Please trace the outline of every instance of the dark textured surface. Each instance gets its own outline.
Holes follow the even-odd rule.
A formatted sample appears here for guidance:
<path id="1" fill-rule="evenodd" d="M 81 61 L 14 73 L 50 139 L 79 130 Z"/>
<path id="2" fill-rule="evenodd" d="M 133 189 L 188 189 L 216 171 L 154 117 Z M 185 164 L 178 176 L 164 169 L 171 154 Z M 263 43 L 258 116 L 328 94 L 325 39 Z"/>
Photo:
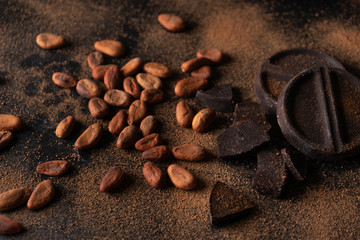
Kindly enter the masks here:
<path id="1" fill-rule="evenodd" d="M 279 98 L 277 112 L 279 125 L 286 139 L 295 147 L 300 151 L 312 158 L 330 160 L 343 158 L 360 154 L 360 118 L 358 112 L 360 105 L 360 79 L 353 75 L 343 70 L 334 68 L 322 68 L 313 68 L 300 74 L 289 82 L 282 92 Z"/>
<path id="2" fill-rule="evenodd" d="M 246 214 L 253 205 L 247 198 L 243 192 L 236 190 L 221 182 L 217 182 L 212 189 L 209 200 L 209 208 L 211 220 L 213 225 L 224 225 L 227 223 L 235 220 Z"/>
<path id="3" fill-rule="evenodd" d="M 195 103 L 204 108 L 210 108 L 217 112 L 234 112 L 233 97 L 231 86 L 229 83 L 228 85 L 226 85 L 216 86 L 206 91 L 200 90 L 196 92 L 195 99 Z"/>
<path id="4" fill-rule="evenodd" d="M 231 127 L 226 129 L 217 136 L 215 140 L 218 152 L 218 156 L 222 158 L 235 158 L 251 152 L 256 150 L 260 146 L 270 140 L 270 137 L 267 130 L 266 130 L 261 126 L 251 120 L 240 122 Z"/>
<path id="5" fill-rule="evenodd" d="M 313 67 L 319 67 L 321 66 L 338 68 L 343 69 L 344 67 L 337 60 L 326 54 L 321 52 L 305 49 L 293 49 L 280 52 L 272 56 L 262 64 L 254 85 L 255 93 L 261 105 L 271 114 L 276 115 L 277 100 L 283 88 L 288 81 L 301 72 Z"/>
<path id="6" fill-rule="evenodd" d="M 234 126 L 237 122 L 242 122 L 248 120 L 250 120 L 262 127 L 266 130 L 270 130 L 271 126 L 268 122 L 266 117 L 266 113 L 264 109 L 258 103 L 249 101 L 246 101 L 236 104 L 234 112 L 234 123 L 233 121 Z"/>
<path id="7" fill-rule="evenodd" d="M 180 70 L 181 63 L 194 57 L 198 49 L 216 47 L 224 50 L 227 55 L 225 62 L 214 67 L 215 74 L 209 85 L 231 84 L 237 90 L 234 96 L 236 100 L 249 98 L 254 100 L 253 83 L 260 64 L 267 58 L 278 51 L 291 47 L 307 47 L 325 50 L 355 71 L 359 65 L 357 51 L 341 51 L 343 46 L 356 46 L 359 41 L 345 45 L 320 35 L 320 31 L 310 31 L 311 27 L 329 20 L 358 30 L 360 21 L 360 7 L 356 1 L 257 1 L 170 1 L 84 1 L 0 0 L 0 112 L 18 115 L 25 121 L 25 129 L 16 133 L 15 143 L 0 152 L 0 192 L 23 186 L 33 188 L 44 179 L 52 179 L 57 187 L 54 201 L 47 207 L 38 211 L 30 211 L 23 207 L 4 214 L 24 224 L 26 230 L 10 239 L 200 239 L 282 239 L 291 238 L 314 239 L 359 239 L 360 170 L 357 159 L 346 160 L 340 163 L 310 162 L 308 178 L 303 185 L 290 185 L 281 201 L 258 195 L 251 187 L 251 181 L 255 173 L 256 159 L 248 158 L 229 162 L 210 157 L 206 160 L 198 163 L 179 162 L 171 159 L 158 165 L 163 169 L 174 162 L 186 167 L 199 179 L 199 187 L 194 191 L 186 192 L 169 185 L 163 191 L 150 187 L 142 175 L 143 161 L 139 152 L 118 150 L 115 146 L 115 138 L 106 132 L 98 148 L 87 151 L 76 151 L 73 147 L 76 137 L 92 123 L 99 122 L 106 128 L 109 119 L 96 120 L 91 117 L 87 108 L 88 100 L 81 97 L 73 90 L 60 89 L 51 80 L 52 72 L 63 71 L 79 79 L 92 76 L 86 61 L 87 55 L 93 51 L 93 42 L 106 38 L 121 40 L 128 47 L 125 58 L 114 59 L 106 57 L 105 62 L 122 64 L 134 57 L 142 57 L 145 62 L 156 61 L 166 65 L 176 72 L 174 76 L 164 82 L 167 102 L 150 109 L 161 121 L 161 132 L 170 147 L 190 142 L 205 145 L 211 154 L 215 153 L 213 138 L 232 123 L 231 114 L 226 115 L 220 114 L 207 133 L 197 134 L 190 129 L 183 129 L 176 125 L 175 110 L 178 99 L 173 92 L 175 83 L 186 76 Z M 231 186 L 246 190 L 259 206 L 245 218 L 222 228 L 211 227 L 208 211 L 208 200 L 211 188 L 216 181 L 222 181 Z M 114 165 L 120 166 L 126 174 L 123 186 L 120 190 L 110 195 L 99 192 L 99 185 L 104 174 Z M 72 167 L 71 173 L 60 178 L 41 176 L 34 171 L 39 163 L 58 159 L 67 159 Z M 157 14 L 167 12 L 180 15 L 188 24 L 187 32 L 174 34 L 165 31 L 156 21 Z M 40 49 L 35 43 L 36 34 L 46 31 L 63 35 L 70 43 L 62 49 L 51 51 Z M 67 140 L 58 139 L 54 133 L 57 123 L 71 113 L 78 121 L 74 134 Z M 229 20 L 232 28 L 228 35 L 222 36 L 230 26 L 228 22 L 218 22 L 218 17 Z M 333 44 L 329 49 L 321 44 L 326 39 Z M 216 30 L 211 27 L 221 25 Z"/>
<path id="8" fill-rule="evenodd" d="M 288 172 L 286 168 L 284 160 L 279 150 L 272 146 L 269 146 L 258 152 L 257 157 L 257 170 L 253 180 L 253 186 L 259 193 L 272 196 L 276 198 L 279 198 L 283 192 L 287 180 Z"/>

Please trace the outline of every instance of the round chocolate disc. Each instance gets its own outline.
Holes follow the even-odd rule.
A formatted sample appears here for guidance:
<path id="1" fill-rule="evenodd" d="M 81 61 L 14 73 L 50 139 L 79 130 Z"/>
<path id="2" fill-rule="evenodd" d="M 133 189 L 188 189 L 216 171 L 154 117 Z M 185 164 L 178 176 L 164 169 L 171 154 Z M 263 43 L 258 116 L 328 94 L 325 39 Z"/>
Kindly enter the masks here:
<path id="1" fill-rule="evenodd" d="M 360 79 L 350 73 L 340 69 L 322 67 L 318 67 L 304 71 L 289 81 L 282 91 L 278 100 L 277 113 L 277 120 L 282 132 L 289 143 L 290 143 L 301 152 L 312 158 L 329 160 L 356 155 L 360 153 Z"/>
<path id="2" fill-rule="evenodd" d="M 256 97 L 258 98 L 259 102 L 267 111 L 271 115 L 276 115 L 277 100 L 283 88 L 289 80 L 299 73 L 310 68 L 323 66 L 328 67 L 344 69 L 344 68 L 337 60 L 322 52 L 313 50 L 303 49 L 292 49 L 288 50 L 282 51 L 267 59 L 261 66 L 255 81 L 254 89 Z"/>

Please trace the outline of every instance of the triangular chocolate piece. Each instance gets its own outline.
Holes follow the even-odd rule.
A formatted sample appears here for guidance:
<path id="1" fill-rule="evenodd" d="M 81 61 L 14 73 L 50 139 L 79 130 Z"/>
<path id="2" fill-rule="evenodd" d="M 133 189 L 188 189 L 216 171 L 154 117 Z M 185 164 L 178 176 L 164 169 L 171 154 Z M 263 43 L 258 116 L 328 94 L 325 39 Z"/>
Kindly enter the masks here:
<path id="1" fill-rule="evenodd" d="M 221 182 L 217 182 L 212 189 L 210 196 L 209 203 L 211 221 L 213 225 L 221 225 L 227 222 L 234 220 L 240 216 L 246 214 L 249 209 L 253 207 L 253 203 L 248 200 L 244 193 L 233 188 Z"/>
<path id="2" fill-rule="evenodd" d="M 244 121 L 246 122 L 239 123 L 225 130 L 216 137 L 215 141 L 219 157 L 224 158 L 230 158 L 238 156 L 247 153 L 263 144 L 263 143 L 268 142 L 270 138 L 266 130 L 265 130 L 257 124 L 251 121 Z"/>
<path id="3" fill-rule="evenodd" d="M 257 153 L 257 169 L 252 184 L 254 189 L 255 189 L 260 193 L 266 195 L 270 195 L 277 198 L 280 196 L 285 186 L 287 175 L 287 171 L 283 157 L 280 151 L 273 146 L 269 146 L 269 147 Z"/>
<path id="4" fill-rule="evenodd" d="M 251 120 L 255 123 L 262 127 L 266 130 L 270 130 L 271 126 L 267 121 L 266 116 L 266 112 L 263 108 L 262 106 L 257 103 L 249 101 L 244 101 L 246 102 L 238 103 L 236 104 L 234 112 L 234 120 L 233 125 L 237 124 L 238 122 L 242 122 L 247 120 Z"/>
<path id="5" fill-rule="evenodd" d="M 226 85 L 217 86 L 210 89 L 211 90 L 203 91 L 201 90 L 197 91 L 195 98 L 195 103 L 203 107 L 211 108 L 212 109 L 219 112 L 232 112 L 234 108 L 233 102 L 233 98 L 232 89 L 230 84 L 226 84 Z"/>

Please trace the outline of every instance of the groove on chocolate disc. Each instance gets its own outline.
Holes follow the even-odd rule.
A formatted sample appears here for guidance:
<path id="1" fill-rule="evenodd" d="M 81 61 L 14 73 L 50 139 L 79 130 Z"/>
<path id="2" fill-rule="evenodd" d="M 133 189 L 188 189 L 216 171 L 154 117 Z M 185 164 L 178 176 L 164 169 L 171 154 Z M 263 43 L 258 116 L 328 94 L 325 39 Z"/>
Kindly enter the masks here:
<path id="1" fill-rule="evenodd" d="M 324 124 L 324 145 L 326 148 L 330 148 L 333 149 L 334 147 L 333 138 L 331 128 L 331 126 L 327 104 L 326 95 L 324 85 L 322 79 L 322 73 L 321 68 L 314 72 L 314 83 L 316 87 L 317 91 L 315 91 L 316 93 L 316 97 L 318 102 L 319 112 L 321 113 Z"/>
<path id="2" fill-rule="evenodd" d="M 330 129 L 332 137 L 332 142 L 334 149 L 335 152 L 339 152 L 343 149 L 344 145 L 342 140 L 340 128 L 338 114 L 336 108 L 334 93 L 334 91 L 332 81 L 329 75 L 329 72 L 327 68 L 320 68 L 321 73 L 322 77 L 321 79 L 325 94 L 324 95 L 326 99 L 325 105 L 326 104 L 328 118 L 327 118 L 330 123 Z"/>

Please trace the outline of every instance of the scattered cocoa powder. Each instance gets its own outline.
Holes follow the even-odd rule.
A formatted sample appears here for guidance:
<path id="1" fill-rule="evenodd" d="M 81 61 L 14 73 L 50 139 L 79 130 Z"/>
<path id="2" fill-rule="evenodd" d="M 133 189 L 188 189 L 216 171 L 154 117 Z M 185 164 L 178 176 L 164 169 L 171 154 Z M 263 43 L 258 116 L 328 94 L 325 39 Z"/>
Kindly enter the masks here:
<path id="1" fill-rule="evenodd" d="M 356 44 L 351 39 L 349 45 L 345 40 L 358 36 L 360 6 L 356 1 L 340 3 L 319 2 L 310 8 L 299 1 L 290 4 L 285 2 L 237 3 L 230 1 L 181 1 L 171 2 L 155 0 L 147 2 L 123 1 L 121 5 L 114 1 L 61 1 L 19 0 L 1 3 L 0 30 L 0 112 L 20 116 L 25 123 L 23 130 L 16 133 L 16 141 L 8 148 L 1 150 L 0 161 L 1 175 L 0 188 L 1 192 L 18 187 L 28 187 L 32 189 L 44 179 L 34 172 L 38 164 L 53 160 L 67 160 L 73 168 L 69 174 L 52 179 L 57 187 L 57 193 L 50 206 L 33 213 L 22 207 L 7 214 L 11 218 L 21 222 L 26 230 L 16 237 L 23 239 L 35 239 L 50 238 L 58 239 L 81 238 L 107 239 L 120 238 L 213 238 L 240 239 L 280 238 L 327 239 L 331 238 L 354 239 L 360 235 L 357 225 L 359 221 L 360 170 L 358 160 L 349 160 L 339 163 L 312 162 L 310 177 L 304 186 L 292 186 L 285 200 L 275 200 L 256 195 L 249 186 L 257 164 L 255 159 L 242 159 L 238 162 L 224 162 L 212 157 L 198 163 L 179 163 L 193 173 L 199 181 L 196 189 L 190 192 L 179 190 L 170 184 L 161 190 L 150 187 L 142 175 L 142 169 L 145 162 L 138 151 L 116 149 L 116 137 L 108 133 L 96 149 L 81 152 L 74 149 L 73 144 L 78 136 L 91 124 L 98 122 L 106 129 L 110 119 L 96 120 L 88 113 L 87 100 L 79 96 L 75 90 L 58 88 L 50 78 L 54 72 L 67 72 L 77 79 L 91 78 L 91 70 L 85 58 L 94 50 L 93 42 L 104 39 L 118 39 L 129 49 L 123 58 L 105 58 L 105 63 L 123 65 L 133 57 L 141 57 L 147 62 L 154 61 L 164 64 L 174 71 L 174 76 L 163 81 L 167 101 L 151 108 L 151 114 L 157 117 L 161 123 L 161 134 L 168 143 L 169 148 L 186 143 L 205 145 L 211 154 L 215 153 L 213 139 L 221 130 L 231 124 L 232 114 L 220 114 L 212 129 L 200 135 L 191 130 L 182 128 L 176 123 L 175 108 L 180 99 L 172 93 L 176 82 L 188 76 L 180 71 L 181 63 L 196 56 L 198 49 L 217 47 L 225 53 L 224 62 L 214 68 L 214 76 L 208 85 L 232 84 L 237 90 L 239 98 L 256 100 L 253 93 L 253 82 L 258 68 L 264 59 L 281 50 L 292 47 L 307 47 L 319 49 L 329 53 L 343 63 L 359 64 Z M 212 184 L 219 180 L 237 188 L 244 188 L 258 203 L 258 209 L 244 219 L 219 229 L 211 229 L 208 214 L 208 198 Z M 122 189 L 109 195 L 99 192 L 98 187 L 105 172 L 114 165 L 120 166 L 126 174 Z M 63 36 L 69 41 L 69 45 L 54 51 L 44 50 L 36 46 L 35 40 L 37 33 L 50 31 Z M 165 30 L 156 20 L 157 14 L 169 12 L 170 6 L 173 13 L 183 18 L 189 25 L 184 33 L 172 33 Z M 54 134 L 57 124 L 71 113 L 79 122 L 69 139 L 58 139 Z M 164 172 L 176 160 L 156 163 Z M 195 106 L 192 99 L 185 99 L 191 106 Z"/>

